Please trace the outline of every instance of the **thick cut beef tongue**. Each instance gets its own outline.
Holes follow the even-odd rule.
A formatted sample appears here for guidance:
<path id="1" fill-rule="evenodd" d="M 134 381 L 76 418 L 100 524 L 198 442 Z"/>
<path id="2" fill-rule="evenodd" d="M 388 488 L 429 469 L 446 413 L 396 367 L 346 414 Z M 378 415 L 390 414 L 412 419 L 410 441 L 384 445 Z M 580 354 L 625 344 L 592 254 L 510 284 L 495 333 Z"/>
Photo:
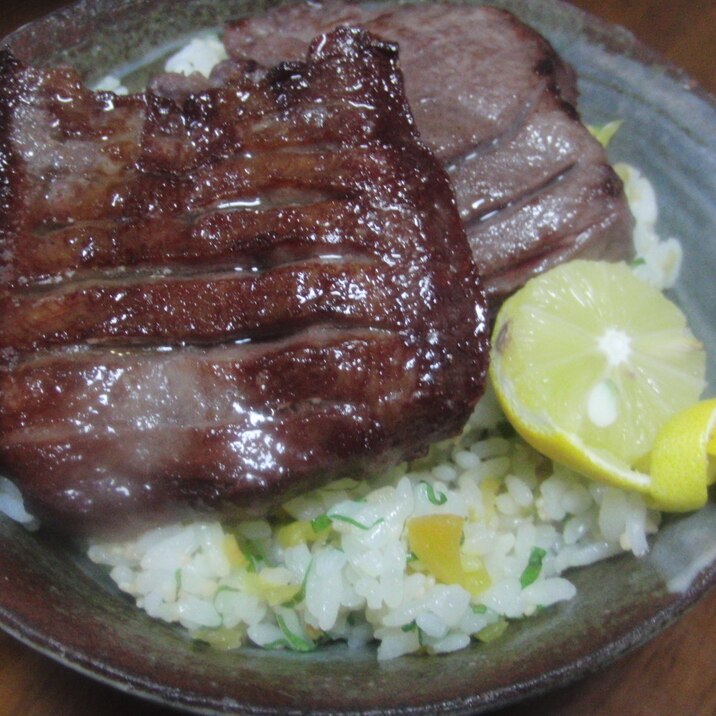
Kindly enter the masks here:
<path id="1" fill-rule="evenodd" d="M 604 150 L 580 122 L 574 107 L 577 96 L 574 74 L 541 36 L 506 12 L 494 8 L 436 3 L 400 6 L 380 3 L 354 4 L 329 0 L 280 7 L 258 16 L 237 21 L 226 29 L 225 44 L 234 58 L 250 57 L 261 63 L 301 56 L 310 37 L 341 24 L 361 25 L 380 36 L 398 43 L 408 98 L 421 136 L 436 153 L 451 177 L 470 243 L 489 295 L 497 302 L 533 275 L 574 256 L 620 259 L 630 255 L 632 222 L 620 181 L 608 164 Z"/>
<path id="2" fill-rule="evenodd" d="M 38 70 L 24 66 L 8 53 L 0 54 L 0 271 L 0 471 L 19 483 L 31 511 L 50 524 L 70 531 L 118 532 L 208 511 L 225 516 L 257 514 L 289 495 L 342 475 L 363 473 L 423 453 L 430 442 L 458 433 L 482 391 L 487 358 L 484 298 L 447 175 L 418 138 L 404 95 L 396 48 L 361 31 L 343 28 L 316 38 L 304 62 L 283 63 L 264 74 L 242 62 L 223 69 L 223 83 L 177 101 L 154 93 L 124 97 L 87 91 L 71 69 Z"/>

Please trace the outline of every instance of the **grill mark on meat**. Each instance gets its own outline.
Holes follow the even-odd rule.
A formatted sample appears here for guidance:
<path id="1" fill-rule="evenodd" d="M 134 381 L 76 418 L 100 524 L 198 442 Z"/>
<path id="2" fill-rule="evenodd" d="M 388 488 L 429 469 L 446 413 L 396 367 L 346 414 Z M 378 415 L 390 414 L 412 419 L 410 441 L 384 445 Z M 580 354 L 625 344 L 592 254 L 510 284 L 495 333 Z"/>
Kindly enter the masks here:
<path id="1" fill-rule="evenodd" d="M 231 196 L 209 204 L 201 208 L 178 214 L 176 218 L 189 222 L 195 221 L 208 214 L 231 213 L 250 211 L 276 209 L 286 209 L 304 207 L 330 202 L 336 204 L 342 200 L 329 198 L 326 194 L 301 188 L 299 192 L 297 187 L 286 187 L 256 195 Z M 34 238 L 41 238 L 52 235 L 65 229 L 112 226 L 119 224 L 130 224 L 134 217 L 119 216 L 115 218 L 100 218 L 80 220 L 75 219 L 64 221 L 45 219 L 30 228 Z M 347 201 L 347 195 L 343 200 Z"/>
<path id="2" fill-rule="evenodd" d="M 545 221 L 529 202 L 504 217 L 504 223 L 493 223 L 473 224 L 470 240 L 479 242 L 482 258 L 490 264 L 496 288 L 503 292 L 515 279 L 516 270 L 528 278 L 549 268 L 553 261 L 565 261 L 578 256 L 611 260 L 621 260 L 624 248 L 618 232 L 612 226 L 619 218 L 609 214 L 596 221 L 590 216 L 579 218 L 582 205 L 598 201 L 598 194 L 609 189 L 604 183 L 598 183 L 593 187 L 588 187 L 565 205 L 575 219 L 557 231 Z M 502 231 L 511 230 L 510 223 L 518 224 L 517 233 L 533 235 L 535 239 L 521 254 L 523 259 L 517 267 L 501 241 Z M 562 205 L 564 201 L 561 195 L 565 182 L 559 182 L 541 194 L 540 200 L 546 208 Z M 601 167 L 607 175 L 614 173 L 610 166 Z M 594 241 L 594 235 L 603 237 L 601 241 Z M 604 239 L 611 236 L 610 242 Z"/>
<path id="3" fill-rule="evenodd" d="M 474 230 L 480 230 L 483 222 L 498 222 L 504 220 L 530 202 L 539 202 L 541 195 L 547 192 L 560 182 L 568 181 L 579 160 L 578 156 L 568 155 L 562 158 L 555 158 L 553 165 L 545 165 L 546 175 L 537 178 L 530 184 L 530 178 L 520 180 L 520 184 L 511 191 L 506 200 L 493 197 L 476 192 L 477 198 L 468 205 L 463 204 L 460 210 L 460 215 L 475 247 Z M 545 84 L 535 90 L 532 96 L 512 123 L 482 151 L 470 152 L 448 166 L 446 170 L 456 178 L 464 170 L 470 171 L 470 163 L 475 161 L 478 171 L 482 160 L 488 162 L 495 156 L 502 152 L 510 152 L 516 150 L 510 144 L 520 144 L 520 134 L 529 132 L 535 116 L 545 103 L 549 105 L 555 92 L 555 87 Z M 549 252 L 539 245 L 536 250 L 548 258 Z M 488 271 L 484 257 L 481 263 L 484 271 Z M 553 68 L 555 57 L 548 58 Z M 499 275 L 501 267 L 495 266 L 495 272 Z M 479 257 L 479 248 L 475 252 Z M 548 259 L 545 265 L 549 265 Z"/>
<path id="4" fill-rule="evenodd" d="M 614 233 L 609 231 L 608 223 L 615 221 L 614 217 L 607 216 L 602 220 L 603 226 L 596 226 L 592 223 L 577 224 L 571 231 L 560 234 L 556 233 L 551 235 L 549 246 L 542 252 L 536 251 L 530 257 L 531 275 L 541 272 L 547 266 L 551 265 L 551 251 L 558 253 L 561 261 L 569 260 L 578 254 L 584 258 L 598 258 L 617 261 L 623 259 L 623 247 L 618 237 L 614 237 Z M 590 237 L 590 233 L 600 231 L 612 233 L 612 240 L 595 247 Z M 610 192 L 611 180 L 607 178 L 600 190 L 606 193 Z M 508 266 L 495 274 L 497 281 L 503 275 L 509 273 L 510 269 Z M 611 175 L 613 171 L 610 166 L 604 165 L 604 171 Z"/>
<path id="5" fill-rule="evenodd" d="M 299 151 L 303 145 L 310 151 L 338 151 L 342 145 L 341 139 L 351 132 L 355 123 L 359 121 L 362 123 L 361 131 L 368 140 L 381 129 L 376 123 L 374 108 L 371 104 L 348 102 L 352 107 L 358 111 L 353 123 L 340 129 L 340 134 L 336 134 L 335 128 L 325 128 L 324 119 L 336 110 L 337 104 L 333 103 L 322 103 L 297 117 L 300 123 L 298 130 L 287 136 L 285 132 L 285 111 L 279 109 L 273 112 L 267 112 L 262 118 L 251 125 L 251 132 L 244 146 L 250 151 L 260 150 L 266 146 L 274 147 L 280 143 L 288 150 Z"/>
<path id="6" fill-rule="evenodd" d="M 267 151 L 257 155 L 224 158 L 209 166 L 202 166 L 187 172 L 169 176 L 157 173 L 129 171 L 109 179 L 101 174 L 97 177 L 85 177 L 74 187 L 66 187 L 60 192 L 53 191 L 58 181 L 64 181 L 66 177 L 54 178 L 46 189 L 47 201 L 34 218 L 35 224 L 49 222 L 61 225 L 77 221 L 107 218 L 116 220 L 124 216 L 141 216 L 165 212 L 169 207 L 174 214 L 194 212 L 209 208 L 219 202 L 230 201 L 238 195 L 278 189 L 319 191 L 329 198 L 343 199 L 358 193 L 361 187 L 354 171 L 385 171 L 387 163 L 380 155 L 380 147 L 367 146 L 324 155 L 304 152 Z M 92 186 L 92 179 L 102 180 Z"/>
<path id="7" fill-rule="evenodd" d="M 82 221 L 46 230 L 40 237 L 35 234 L 18 234 L 13 241 L 13 253 L 2 262 L 2 276 L 15 288 L 40 282 L 57 281 L 86 272 L 117 266 L 150 267 L 161 265 L 199 264 L 228 258 L 241 259 L 262 266 L 310 257 L 321 252 L 347 255 L 378 255 L 382 244 L 379 233 L 370 229 L 369 221 L 359 225 L 360 206 L 352 200 L 318 202 L 303 206 L 289 205 L 276 209 L 210 209 L 192 214 L 131 219 Z"/>
<path id="8" fill-rule="evenodd" d="M 188 216 L 193 219 L 198 218 L 207 213 L 214 212 L 232 213 L 239 211 L 251 211 L 260 208 L 264 211 L 271 209 L 285 209 L 311 206 L 329 202 L 336 203 L 349 200 L 350 196 L 346 196 L 341 199 L 334 198 L 332 199 L 323 192 L 315 192 L 302 188 L 300 192 L 292 192 L 286 189 L 269 191 L 259 195 L 230 197 L 204 208 L 202 212 L 192 212 Z"/>
<path id="9" fill-rule="evenodd" d="M 468 232 L 476 224 L 496 223 L 538 198 L 547 191 L 556 186 L 561 182 L 566 181 L 575 167 L 575 162 L 571 162 L 567 166 L 559 168 L 556 172 L 534 187 L 525 189 L 523 194 L 513 197 L 507 202 L 497 205 L 486 205 L 482 204 L 470 211 L 465 209 L 461 212 L 461 216 Z"/>
<path id="10" fill-rule="evenodd" d="M 202 247 L 201 241 L 189 254 L 170 256 L 162 263 L 161 256 L 150 256 L 141 260 L 135 255 L 121 257 L 116 250 L 113 257 L 134 259 L 131 263 L 109 262 L 104 264 L 79 266 L 65 269 L 64 265 L 51 273 L 44 273 L 30 277 L 25 273 L 10 275 L 9 269 L 5 273 L 17 298 L 46 296 L 59 293 L 66 294 L 76 288 L 98 283 L 121 284 L 129 280 L 203 277 L 208 278 L 220 273 L 253 277 L 278 269 L 298 269 L 305 264 L 313 262 L 338 265 L 351 263 L 358 266 L 393 265 L 401 259 L 398 251 L 385 256 L 377 255 L 376 247 L 357 237 L 345 238 L 342 232 L 333 232 L 328 236 L 316 235 L 314 243 L 303 241 L 297 230 L 283 236 L 272 233 L 261 234 L 251 237 L 252 245 L 244 248 L 238 239 L 223 251 L 217 246 L 195 259 Z M 25 257 L 25 265 L 33 256 Z M 58 262 L 66 257 L 60 254 Z"/>
<path id="11" fill-rule="evenodd" d="M 361 342 L 367 345 L 373 341 L 381 342 L 397 340 L 400 333 L 381 326 L 344 327 L 326 321 L 314 323 L 271 338 L 219 343 L 212 345 L 157 345 L 153 346 L 127 345 L 120 348 L 95 346 L 87 343 L 69 346 L 59 346 L 49 351 L 37 351 L 20 355 L 12 362 L 12 369 L 17 376 L 27 369 L 65 373 L 69 370 L 79 371 L 92 368 L 99 364 L 125 367 L 134 361 L 151 360 L 158 356 L 162 359 L 179 353 L 199 359 L 210 357 L 218 363 L 237 360 L 244 355 L 256 360 L 286 351 L 287 355 L 298 345 L 319 348 Z M 3 378 L 0 370 L 0 381 L 8 379 Z M 65 366 L 58 370 L 57 365 Z"/>
<path id="12" fill-rule="evenodd" d="M 251 278 L 268 273 L 274 269 L 299 269 L 308 263 L 362 266 L 376 266 L 375 258 L 357 253 L 323 254 L 318 251 L 321 247 L 302 247 L 300 255 L 284 255 L 260 262 L 238 264 L 234 261 L 223 263 L 212 263 L 206 262 L 159 266 L 146 266 L 138 267 L 118 266 L 75 273 L 32 283 L 25 283 L 15 288 L 14 295 L 20 299 L 29 299 L 63 297 L 76 290 L 91 289 L 97 284 L 110 288 L 114 286 L 120 290 L 148 280 L 193 279 L 198 278 L 220 280 L 227 277 L 236 278 Z"/>
<path id="13" fill-rule="evenodd" d="M 372 264 L 311 263 L 298 266 L 279 267 L 261 274 L 213 274 L 199 278 L 161 277 L 148 282 L 141 277 L 54 289 L 42 294 L 14 295 L 10 300 L 0 296 L 0 350 L 10 348 L 22 352 L 54 346 L 88 342 L 99 345 L 127 342 L 137 344 L 197 344 L 270 336 L 319 320 L 331 320 L 347 325 L 383 325 L 397 329 L 405 327 L 400 315 L 408 303 L 416 303 L 419 298 L 406 291 L 401 300 L 404 305 L 394 306 L 391 283 L 396 279 Z"/>
<path id="14" fill-rule="evenodd" d="M 519 107 L 513 119 L 504 123 L 499 132 L 488 137 L 481 138 L 479 143 L 467 148 L 454 156 L 445 155 L 442 159 L 443 165 L 448 174 L 453 174 L 462 168 L 465 164 L 482 156 L 500 149 L 505 144 L 514 139 L 525 126 L 530 116 L 537 106 L 544 92 L 549 91 L 547 85 L 545 84 L 536 88 L 524 104 Z"/>
<path id="15" fill-rule="evenodd" d="M 259 211 L 265 212 L 271 209 L 289 209 L 327 204 L 336 205 L 348 200 L 332 200 L 321 194 L 309 196 L 310 192 L 302 189 L 301 194 L 289 199 L 285 189 L 260 196 L 238 196 L 226 198 L 216 202 L 208 204 L 200 209 L 169 217 L 174 220 L 181 220 L 190 223 L 209 215 Z M 68 229 L 79 229 L 131 224 L 137 218 L 120 216 L 116 218 L 101 218 L 60 222 L 55 220 L 44 220 L 31 228 L 32 236 L 37 239 L 48 237 Z M 276 197 L 286 197 L 281 199 Z"/>

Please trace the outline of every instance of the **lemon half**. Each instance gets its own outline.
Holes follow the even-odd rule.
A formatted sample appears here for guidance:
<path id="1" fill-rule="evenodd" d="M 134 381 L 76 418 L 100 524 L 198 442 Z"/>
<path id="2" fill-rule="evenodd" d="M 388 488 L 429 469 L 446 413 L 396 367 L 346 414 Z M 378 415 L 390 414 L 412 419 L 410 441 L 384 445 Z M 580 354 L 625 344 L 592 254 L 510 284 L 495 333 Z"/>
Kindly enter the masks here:
<path id="1" fill-rule="evenodd" d="M 680 309 L 657 290 L 638 279 L 625 264 L 578 260 L 563 264 L 533 279 L 504 303 L 497 317 L 493 335 L 491 378 L 504 412 L 517 431 L 541 453 L 590 477 L 621 487 L 650 493 L 653 479 L 643 470 L 659 432 L 672 416 L 696 403 L 705 386 L 705 352 L 700 342 L 693 336 Z"/>

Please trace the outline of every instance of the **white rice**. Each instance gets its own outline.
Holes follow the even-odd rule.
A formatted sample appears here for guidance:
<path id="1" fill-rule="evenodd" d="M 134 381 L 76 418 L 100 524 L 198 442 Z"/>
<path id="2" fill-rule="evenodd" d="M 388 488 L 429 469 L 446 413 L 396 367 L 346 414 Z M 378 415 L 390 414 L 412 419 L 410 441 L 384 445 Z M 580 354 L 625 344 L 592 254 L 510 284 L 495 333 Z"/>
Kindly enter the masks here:
<path id="1" fill-rule="evenodd" d="M 221 40 L 214 34 L 208 34 L 203 36 L 193 38 L 190 42 L 167 60 L 165 64 L 165 71 L 189 75 L 197 72 L 208 78 L 214 66 L 227 58 L 226 50 Z"/>
<path id="2" fill-rule="evenodd" d="M 498 637 L 507 622 L 574 597 L 577 591 L 564 572 L 628 550 L 641 557 L 648 551 L 647 536 L 657 531 L 660 515 L 647 509 L 641 496 L 593 483 L 564 468 L 547 462 L 507 429 L 490 393 L 460 438 L 434 446 L 427 459 L 396 468 L 370 482 L 343 479 L 286 503 L 287 523 L 257 521 L 227 525 L 209 521 L 159 528 L 125 543 L 94 543 L 87 552 L 93 561 L 108 566 L 113 580 L 152 616 L 184 626 L 194 637 L 228 649 L 247 643 L 270 648 L 309 650 L 326 640 L 344 640 L 353 648 L 376 639 L 380 660 L 418 651 L 441 653 L 464 648 L 473 640 Z M 489 575 L 483 591 L 473 594 L 458 584 L 440 584 L 410 554 L 406 527 L 413 517 L 434 514 L 457 515 L 464 519 L 460 556 L 465 570 Z M 287 542 L 286 523 L 301 531 L 300 536 Z M 248 560 L 243 565 L 236 560 L 237 543 Z"/>
<path id="3" fill-rule="evenodd" d="M 91 89 L 94 91 L 107 91 L 112 92 L 118 95 L 128 95 L 129 91 L 127 87 L 123 85 L 117 76 L 109 74 L 101 78 L 93 84 Z"/>
<path id="4" fill-rule="evenodd" d="M 652 184 L 641 172 L 638 168 L 623 162 L 617 162 L 613 167 L 622 180 L 627 201 L 635 221 L 633 238 L 635 258 L 632 265 L 636 276 L 660 290 L 665 290 L 674 287 L 680 271 L 683 255 L 682 247 L 680 241 L 673 237 L 662 240 L 657 233 L 658 207 L 656 195 Z M 606 148 L 624 122 L 617 119 L 602 126 L 586 126 L 595 138 Z"/>
<path id="5" fill-rule="evenodd" d="M 636 168 L 621 161 L 613 166 L 623 181 L 626 195 L 630 208 L 635 219 L 635 225 L 633 238 L 636 257 L 633 266 L 634 274 L 660 290 L 672 288 L 675 284 L 680 271 L 683 253 L 680 241 L 673 237 L 662 240 L 655 231 L 658 215 L 658 207 L 655 193 L 651 182 Z"/>
<path id="6" fill-rule="evenodd" d="M 20 492 L 16 485 L 6 478 L 0 476 L 0 514 L 4 514 L 11 519 L 21 524 L 31 530 L 39 528 L 39 522 L 25 510 L 24 503 Z"/>
<path id="7" fill-rule="evenodd" d="M 446 653 L 467 647 L 473 639 L 486 641 L 499 637 L 511 620 L 575 597 L 576 590 L 564 572 L 626 551 L 642 557 L 648 550 L 647 536 L 657 531 L 661 515 L 648 509 L 640 496 L 597 484 L 544 459 L 508 430 L 493 394 L 488 390 L 461 437 L 433 447 L 427 459 L 396 468 L 370 482 L 342 479 L 284 505 L 293 527 L 261 520 L 228 525 L 213 521 L 173 525 L 151 530 L 131 541 L 91 543 L 88 553 L 92 561 L 110 568 L 110 577 L 151 616 L 186 628 L 192 636 L 224 649 L 250 644 L 272 649 L 312 650 L 326 640 L 343 640 L 352 648 L 377 640 L 379 660 L 414 652 Z M 675 239 L 660 240 L 656 233 L 656 199 L 650 182 L 635 168 L 617 164 L 635 220 L 636 274 L 662 289 L 674 284 L 681 262 L 681 247 Z M 485 576 L 483 591 L 438 582 L 410 553 L 406 527 L 412 518 L 433 514 L 457 515 L 464 520 L 460 556 L 464 570 Z M 166 61 L 166 71 L 209 74 L 214 64 L 226 57 L 218 37 L 207 35 L 195 39 Z M 38 524 L 24 509 L 20 493 L 10 481 L 0 477 L 0 511 L 32 529 Z M 128 92 L 118 76 L 106 75 L 94 87 L 122 94 Z M 287 528 L 302 536 L 287 542 Z"/>

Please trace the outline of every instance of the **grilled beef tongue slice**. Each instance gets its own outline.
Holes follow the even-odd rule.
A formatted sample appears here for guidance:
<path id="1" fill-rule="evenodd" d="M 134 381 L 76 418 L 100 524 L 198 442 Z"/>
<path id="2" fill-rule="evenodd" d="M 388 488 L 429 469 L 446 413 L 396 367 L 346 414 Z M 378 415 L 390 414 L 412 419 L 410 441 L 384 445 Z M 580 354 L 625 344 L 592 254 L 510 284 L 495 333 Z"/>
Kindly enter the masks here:
<path id="1" fill-rule="evenodd" d="M 279 58 L 300 57 L 312 36 L 341 24 L 362 25 L 378 36 L 398 42 L 406 91 L 421 137 L 430 146 L 449 173 L 476 262 L 493 307 L 532 276 L 556 264 L 574 257 L 620 260 L 631 256 L 633 224 L 620 181 L 609 165 L 604 150 L 581 123 L 575 108 L 578 95 L 575 76 L 544 38 L 506 11 L 488 7 L 434 3 L 400 6 L 379 3 L 353 4 L 329 0 L 285 6 L 229 24 L 224 39 L 229 54 L 235 58 L 250 58 L 269 65 Z"/>
<path id="2" fill-rule="evenodd" d="M 86 90 L 74 70 L 28 68 L 6 51 L 0 57 L 0 472 L 18 483 L 30 510 L 49 526 L 76 533 L 121 534 L 173 520 L 208 514 L 221 517 L 258 515 L 293 494 L 345 475 L 357 476 L 424 453 L 431 442 L 458 434 L 482 392 L 487 360 L 486 304 L 447 174 L 419 138 L 404 93 L 396 46 L 346 27 L 316 37 L 304 61 L 285 62 L 262 73 L 255 64 L 238 62 L 222 68 L 222 81 L 178 99 L 151 92 L 123 97 Z"/>

